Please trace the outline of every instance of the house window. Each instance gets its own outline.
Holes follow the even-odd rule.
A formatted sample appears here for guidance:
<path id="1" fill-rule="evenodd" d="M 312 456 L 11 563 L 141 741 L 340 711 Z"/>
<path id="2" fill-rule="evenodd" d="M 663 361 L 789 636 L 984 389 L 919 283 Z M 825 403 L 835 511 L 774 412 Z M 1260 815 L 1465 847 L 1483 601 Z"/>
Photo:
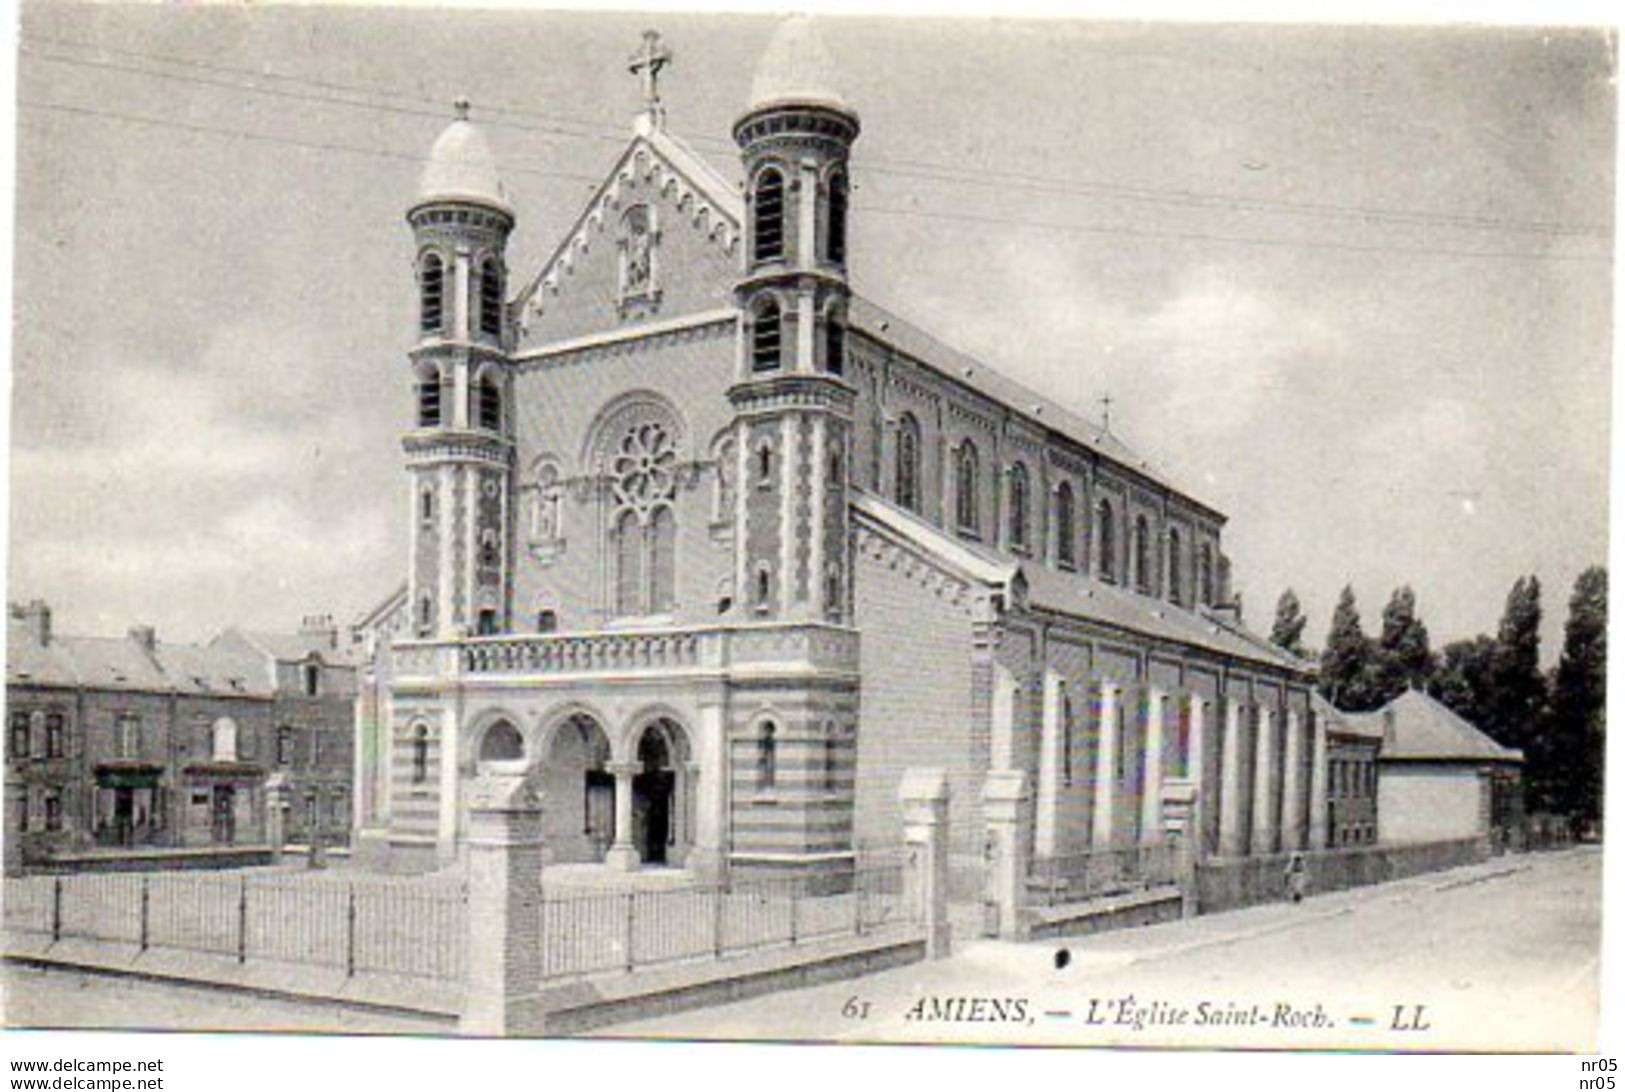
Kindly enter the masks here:
<path id="1" fill-rule="evenodd" d="M 784 253 L 785 190 L 783 177 L 777 169 L 769 168 L 758 176 L 756 190 L 754 230 L 754 255 L 757 262 L 779 259 Z"/>
<path id="2" fill-rule="evenodd" d="M 317 696 L 320 691 L 321 670 L 318 663 L 307 663 L 302 666 L 302 680 L 304 695 L 311 697 Z"/>
<path id="3" fill-rule="evenodd" d="M 763 372 L 777 370 L 781 363 L 782 319 L 780 307 L 776 300 L 769 298 L 762 301 L 755 311 L 752 326 L 752 371 Z"/>
<path id="4" fill-rule="evenodd" d="M 286 726 L 278 728 L 276 748 L 276 760 L 279 766 L 290 766 L 294 760 L 295 738 L 293 728 Z"/>
<path id="5" fill-rule="evenodd" d="M 1151 590 L 1151 549 L 1149 527 L 1144 515 L 1136 517 L 1133 535 L 1134 581 L 1136 589 L 1144 594 Z"/>
<path id="6" fill-rule="evenodd" d="M 420 377 L 417 387 L 418 405 L 418 427 L 436 427 L 441 424 L 442 410 L 442 401 L 441 378 L 436 370 L 429 375 Z"/>
<path id="7" fill-rule="evenodd" d="M 479 381 L 476 392 L 478 425 L 483 431 L 500 432 L 502 425 L 502 397 L 500 389 L 495 379 L 488 374 Z"/>
<path id="8" fill-rule="evenodd" d="M 115 719 L 115 748 L 118 758 L 138 758 L 141 750 L 141 739 L 140 720 L 138 716 L 126 713 L 118 715 Z"/>
<path id="9" fill-rule="evenodd" d="M 979 506 L 978 501 L 979 479 L 979 467 L 976 449 L 971 441 L 967 440 L 957 449 L 955 469 L 955 509 L 956 521 L 960 530 L 973 534 L 979 534 Z"/>
<path id="10" fill-rule="evenodd" d="M 429 334 L 442 332 L 444 313 L 444 266 L 438 254 L 429 253 L 424 259 L 420 268 L 420 328 L 422 333 Z"/>
<path id="11" fill-rule="evenodd" d="M 762 724 L 758 734 L 756 763 L 758 791 L 771 791 L 776 786 L 776 725 L 769 721 Z"/>
<path id="12" fill-rule="evenodd" d="M 1202 605 L 1212 606 L 1214 602 L 1213 561 L 1211 544 L 1203 543 L 1198 552 L 1198 582 Z"/>
<path id="13" fill-rule="evenodd" d="M 228 717 L 220 717 L 212 725 L 212 759 L 217 762 L 235 762 L 238 758 L 238 729 L 235 721 Z"/>
<path id="14" fill-rule="evenodd" d="M 28 785 L 22 785 L 17 798 L 17 829 L 19 833 L 27 833 L 30 828 L 30 810 L 31 806 L 30 791 Z"/>
<path id="15" fill-rule="evenodd" d="M 829 216 L 827 239 L 827 257 L 832 263 L 844 263 L 846 258 L 847 226 L 849 198 L 849 185 L 845 172 L 837 171 L 831 177 L 829 184 L 828 206 Z"/>
<path id="16" fill-rule="evenodd" d="M 904 413 L 898 423 L 895 489 L 895 498 L 898 505 L 912 511 L 918 511 L 920 504 L 919 491 L 920 469 L 920 429 L 916 419 L 912 414 Z"/>
<path id="17" fill-rule="evenodd" d="M 62 812 L 62 803 L 60 789 L 48 789 L 44 797 L 45 819 L 45 829 L 49 832 L 56 832 L 62 830 L 63 821 Z"/>
<path id="18" fill-rule="evenodd" d="M 1182 562 L 1181 537 L 1177 529 L 1170 529 L 1168 551 L 1168 596 L 1175 605 L 1181 605 L 1184 597 L 1182 581 Z"/>
<path id="19" fill-rule="evenodd" d="M 17 759 L 28 758 L 30 750 L 30 714 L 24 710 L 10 713 L 10 746 L 9 751 L 12 758 Z"/>
<path id="20" fill-rule="evenodd" d="M 1058 566 L 1064 569 L 1074 569 L 1076 564 L 1075 545 L 1075 505 L 1074 494 L 1070 483 L 1063 481 L 1057 489 L 1055 511 L 1056 559 Z"/>
<path id="21" fill-rule="evenodd" d="M 1018 462 L 1011 467 L 1009 478 L 1009 543 L 1014 548 L 1026 551 L 1030 544 L 1030 482 L 1028 472 L 1024 464 Z"/>
<path id="22" fill-rule="evenodd" d="M 647 422 L 634 425 L 625 433 L 610 458 L 611 496 L 618 510 L 614 518 L 610 556 L 614 563 L 615 609 L 622 616 L 669 612 L 675 604 L 676 552 L 675 500 L 677 455 L 669 432 L 663 424 Z"/>
<path id="23" fill-rule="evenodd" d="M 1097 570 L 1102 579 L 1112 581 L 1116 579 L 1115 559 L 1116 555 L 1115 532 L 1115 517 L 1113 507 L 1109 500 L 1102 499 L 1099 505 L 1099 559 Z"/>
<path id="24" fill-rule="evenodd" d="M 412 782 L 421 784 L 428 780 L 428 763 L 429 735 L 427 727 L 421 725 L 416 728 L 412 742 Z"/>
<path id="25" fill-rule="evenodd" d="M 500 267 L 494 258 L 488 258 L 480 265 L 479 282 L 479 323 L 481 332 L 496 337 L 500 337 L 502 327 L 503 287 Z"/>
<path id="26" fill-rule="evenodd" d="M 46 734 L 46 753 L 48 758 L 62 758 L 65 753 L 65 741 L 64 718 L 62 714 L 53 712 L 47 714 L 45 718 Z"/>

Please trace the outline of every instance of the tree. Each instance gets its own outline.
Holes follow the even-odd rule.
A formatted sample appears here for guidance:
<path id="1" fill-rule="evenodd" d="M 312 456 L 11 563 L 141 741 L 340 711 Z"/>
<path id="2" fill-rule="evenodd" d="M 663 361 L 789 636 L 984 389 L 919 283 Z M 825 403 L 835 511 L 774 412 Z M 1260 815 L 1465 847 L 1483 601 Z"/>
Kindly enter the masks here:
<path id="1" fill-rule="evenodd" d="M 1470 723 L 1480 726 L 1487 724 L 1490 665 L 1495 653 L 1496 641 L 1485 634 L 1474 638 L 1448 643 L 1441 651 L 1429 688 L 1436 698 Z"/>
<path id="2" fill-rule="evenodd" d="M 1308 656 L 1300 640 L 1307 621 L 1295 592 L 1289 588 L 1279 598 L 1270 639 L 1273 644 L 1300 658 Z"/>
<path id="3" fill-rule="evenodd" d="M 1321 661 L 1320 691 L 1335 707 L 1348 711 L 1366 711 L 1377 707 L 1373 699 L 1373 646 L 1363 631 L 1352 587 L 1344 586 L 1336 606 Z"/>
<path id="4" fill-rule="evenodd" d="M 1593 566 L 1578 576 L 1570 599 L 1562 653 L 1552 680 L 1550 709 L 1538 738 L 1531 741 L 1531 777 L 1539 804 L 1571 817 L 1577 825 L 1600 820 L 1604 771 L 1607 596 L 1607 571 Z"/>
<path id="5" fill-rule="evenodd" d="M 1496 638 L 1496 647 L 1489 669 L 1486 718 L 1480 726 L 1494 739 L 1505 746 L 1523 749 L 1533 737 L 1547 699 L 1546 681 L 1539 668 L 1540 585 L 1537 576 L 1519 577 L 1509 594 Z"/>
<path id="6" fill-rule="evenodd" d="M 1408 585 L 1395 589 L 1383 613 L 1383 625 L 1375 657 L 1375 676 L 1373 700 L 1378 705 L 1385 704 L 1411 687 L 1424 688 L 1434 672 L 1434 659 L 1430 648 L 1428 631 L 1416 614 L 1414 592 Z"/>

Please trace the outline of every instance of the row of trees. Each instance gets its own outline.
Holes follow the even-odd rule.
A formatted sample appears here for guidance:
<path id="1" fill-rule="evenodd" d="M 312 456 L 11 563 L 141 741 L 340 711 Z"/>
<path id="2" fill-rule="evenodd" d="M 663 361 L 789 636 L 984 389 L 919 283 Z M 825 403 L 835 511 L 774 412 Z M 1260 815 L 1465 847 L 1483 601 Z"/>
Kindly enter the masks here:
<path id="1" fill-rule="evenodd" d="M 1435 654 L 1409 585 L 1395 590 L 1384 608 L 1380 633 L 1374 639 L 1365 634 L 1352 588 L 1345 586 L 1337 603 L 1324 649 L 1319 653 L 1321 693 L 1338 708 L 1353 712 L 1376 710 L 1411 687 L 1428 692 L 1503 745 L 1524 751 L 1526 802 L 1530 808 L 1568 815 L 1581 823 L 1600 819 L 1605 728 L 1607 570 L 1596 566 L 1579 575 L 1571 595 L 1562 654 L 1555 670 L 1544 674 L 1539 667 L 1541 588 L 1537 576 L 1519 577 L 1509 593 L 1497 633 L 1451 642 Z M 1271 641 L 1300 657 L 1315 658 L 1302 642 L 1306 621 L 1298 598 L 1289 588 L 1279 599 Z"/>

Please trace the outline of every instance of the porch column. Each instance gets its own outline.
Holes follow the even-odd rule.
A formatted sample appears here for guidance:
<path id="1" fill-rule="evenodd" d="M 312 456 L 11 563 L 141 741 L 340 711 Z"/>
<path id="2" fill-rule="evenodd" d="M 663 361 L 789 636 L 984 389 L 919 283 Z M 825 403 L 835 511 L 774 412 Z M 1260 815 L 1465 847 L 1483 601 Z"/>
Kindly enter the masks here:
<path id="1" fill-rule="evenodd" d="M 439 770 L 439 809 L 437 835 L 437 860 L 443 865 L 457 860 L 459 853 L 458 839 L 460 756 L 460 747 L 458 718 L 453 711 L 447 710 L 441 714 L 441 728 L 438 752 Z"/>
<path id="2" fill-rule="evenodd" d="M 1116 758 L 1118 745 L 1120 688 L 1116 682 L 1104 682 L 1101 687 L 1100 718 L 1095 773 L 1095 787 L 1091 842 L 1095 847 L 1109 846 L 1113 843 L 1117 787 L 1117 768 Z"/>
<path id="3" fill-rule="evenodd" d="M 1144 772 L 1141 805 L 1140 842 L 1159 841 L 1163 837 L 1162 808 L 1162 786 L 1164 778 L 1163 760 L 1164 718 L 1166 695 L 1161 689 L 1152 688 L 1148 693 L 1146 707 L 1146 720 L 1143 737 L 1144 759 L 1143 768 Z"/>
<path id="4" fill-rule="evenodd" d="M 1226 700 L 1226 715 L 1221 752 L 1219 852 L 1225 856 L 1241 856 L 1246 850 L 1242 841 L 1242 800 L 1240 794 L 1241 737 L 1243 729 L 1245 707 L 1239 699 L 1229 696 Z"/>
<path id="5" fill-rule="evenodd" d="M 639 768 L 635 762 L 610 763 L 608 769 L 615 778 L 614 817 L 614 830 L 613 843 L 606 854 L 605 864 L 611 868 L 623 871 L 633 871 L 639 868 L 641 861 L 638 851 L 632 842 L 633 812 L 633 779 Z"/>
<path id="6" fill-rule="evenodd" d="M 1016 768 L 1014 738 L 1016 728 L 1016 702 L 1018 684 L 1014 674 L 1009 668 L 995 660 L 993 664 L 993 685 L 991 719 L 991 769 L 1007 769 Z"/>
<path id="7" fill-rule="evenodd" d="M 1302 725 L 1300 715 L 1296 708 L 1289 708 L 1285 723 L 1284 759 L 1281 826 L 1282 830 L 1281 849 L 1288 852 L 1302 849 L 1304 845 L 1303 829 L 1304 815 L 1304 804 L 1302 772 Z"/>
<path id="8" fill-rule="evenodd" d="M 719 702 L 703 705 L 700 710 L 697 750 L 699 771 L 694 785 L 695 839 L 687 860 L 687 866 L 707 879 L 721 878 L 726 868 L 727 791 L 726 730 L 723 705 Z"/>
<path id="9" fill-rule="evenodd" d="M 1055 856 L 1059 782 L 1060 783 L 1061 738 L 1066 729 L 1064 718 L 1066 688 L 1064 679 L 1055 671 L 1046 671 L 1044 679 L 1042 731 L 1040 746 L 1037 807 L 1035 819 L 1034 850 L 1036 856 L 1043 858 Z"/>
<path id="10" fill-rule="evenodd" d="M 1328 761 L 1325 719 L 1311 710 L 1311 730 L 1312 738 L 1310 780 L 1309 849 L 1324 849 L 1328 843 L 1327 785 Z"/>
<path id="11" fill-rule="evenodd" d="M 1276 751 L 1274 743 L 1274 709 L 1266 704 L 1260 704 L 1258 710 L 1254 756 L 1253 798 L 1250 849 L 1256 855 L 1272 853 L 1275 849 L 1276 818 L 1274 814 L 1273 799 L 1276 782 L 1274 766 Z"/>

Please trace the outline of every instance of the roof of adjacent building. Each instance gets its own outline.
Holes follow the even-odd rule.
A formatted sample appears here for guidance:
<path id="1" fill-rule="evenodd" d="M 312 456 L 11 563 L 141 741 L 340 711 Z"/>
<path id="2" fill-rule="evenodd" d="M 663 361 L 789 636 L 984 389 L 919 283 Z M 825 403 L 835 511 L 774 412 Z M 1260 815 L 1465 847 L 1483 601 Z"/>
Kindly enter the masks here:
<path id="1" fill-rule="evenodd" d="M 1236 621 L 1211 613 L 1139 594 L 1081 573 L 1059 571 L 1043 564 L 1019 564 L 981 544 L 949 534 L 929 522 L 867 491 L 854 490 L 854 505 L 859 513 L 959 575 L 1005 588 L 1029 607 L 1063 614 L 1183 646 L 1197 648 L 1231 658 L 1304 674 L 1314 671 L 1314 664 L 1298 659 Z"/>
<path id="2" fill-rule="evenodd" d="M 15 607 L 7 614 L 7 685 L 34 685 L 206 695 L 270 697 L 276 688 L 275 662 L 281 657 L 246 640 L 230 640 L 230 631 L 206 645 L 163 642 L 153 638 L 150 647 L 135 633 L 119 638 L 51 633 L 43 644 L 34 626 Z M 283 649 L 292 649 L 317 636 L 258 635 L 258 640 L 269 636 Z M 348 666 L 348 659 L 337 651 L 323 650 L 321 659 L 329 665 Z"/>
<path id="3" fill-rule="evenodd" d="M 1381 739 L 1380 760 L 1387 761 L 1523 762 L 1523 753 L 1519 750 L 1502 746 L 1447 706 L 1424 692 L 1412 688 L 1376 711 L 1361 713 L 1346 713 L 1325 705 L 1333 729 Z"/>

